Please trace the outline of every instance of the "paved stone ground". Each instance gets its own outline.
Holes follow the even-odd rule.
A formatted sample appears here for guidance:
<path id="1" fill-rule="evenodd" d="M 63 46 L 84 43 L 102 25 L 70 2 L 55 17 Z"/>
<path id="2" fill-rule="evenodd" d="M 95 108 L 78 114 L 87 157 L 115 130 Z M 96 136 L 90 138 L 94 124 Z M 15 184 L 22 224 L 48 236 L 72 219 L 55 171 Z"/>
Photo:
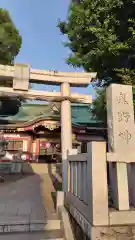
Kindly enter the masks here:
<path id="1" fill-rule="evenodd" d="M 11 221 L 22 221 L 41 220 L 46 220 L 47 216 L 47 213 L 45 204 L 45 200 L 43 190 L 43 186 L 44 182 L 40 175 L 34 175 L 25 177 L 25 178 L 4 186 L 0 186 L 0 222 L 12 220 Z"/>

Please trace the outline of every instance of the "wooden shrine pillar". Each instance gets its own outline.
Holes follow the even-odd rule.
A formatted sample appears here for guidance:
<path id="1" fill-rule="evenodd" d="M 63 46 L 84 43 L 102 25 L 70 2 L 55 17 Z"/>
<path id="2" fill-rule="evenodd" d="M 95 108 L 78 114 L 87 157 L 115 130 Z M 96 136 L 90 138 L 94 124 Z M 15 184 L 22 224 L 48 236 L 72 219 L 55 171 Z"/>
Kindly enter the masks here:
<path id="1" fill-rule="evenodd" d="M 61 143 L 62 161 L 63 171 L 62 175 L 63 179 L 63 191 L 66 192 L 67 188 L 66 184 L 65 186 L 67 175 L 68 163 L 67 158 L 68 150 L 72 149 L 72 127 L 71 110 L 70 102 L 68 99 L 64 99 L 61 103 Z M 70 94 L 70 87 L 69 83 L 66 82 L 61 84 L 61 95 L 63 96 L 65 95 L 69 96 Z"/>
<path id="2" fill-rule="evenodd" d="M 31 137 L 26 137 L 28 138 L 23 139 L 23 145 L 22 149 L 25 154 L 26 152 L 26 161 L 29 162 L 30 160 L 30 149 L 31 141 Z"/>
<path id="3" fill-rule="evenodd" d="M 39 152 L 40 145 L 39 147 L 40 143 L 40 140 L 38 139 L 34 140 L 33 139 L 32 148 L 33 161 L 38 162 Z"/>

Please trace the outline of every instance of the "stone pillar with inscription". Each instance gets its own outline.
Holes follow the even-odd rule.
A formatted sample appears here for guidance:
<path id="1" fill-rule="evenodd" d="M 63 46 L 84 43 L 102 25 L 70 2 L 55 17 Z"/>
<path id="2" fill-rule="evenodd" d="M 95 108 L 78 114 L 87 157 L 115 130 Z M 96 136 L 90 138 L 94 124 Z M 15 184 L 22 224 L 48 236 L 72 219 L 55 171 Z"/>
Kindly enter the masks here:
<path id="1" fill-rule="evenodd" d="M 107 99 L 107 111 L 108 133 L 108 142 L 109 152 L 113 153 L 111 157 L 114 157 L 114 164 L 112 159 L 110 159 L 109 168 L 109 172 L 111 184 L 115 205 L 118 210 L 129 210 L 129 195 L 127 171 L 127 163 L 135 162 L 135 133 L 134 116 L 133 101 L 132 86 L 126 85 L 113 84 L 108 87 L 106 95 Z"/>

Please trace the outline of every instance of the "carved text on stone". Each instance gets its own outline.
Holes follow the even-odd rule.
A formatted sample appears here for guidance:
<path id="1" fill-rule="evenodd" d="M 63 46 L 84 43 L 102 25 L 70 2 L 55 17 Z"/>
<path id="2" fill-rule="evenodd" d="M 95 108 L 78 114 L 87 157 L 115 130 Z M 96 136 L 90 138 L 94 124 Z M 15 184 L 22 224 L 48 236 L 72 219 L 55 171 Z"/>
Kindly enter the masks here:
<path id="1" fill-rule="evenodd" d="M 117 103 L 120 104 L 127 104 L 128 105 L 127 97 L 126 93 L 120 92 L 119 96 L 115 99 L 117 99 Z"/>
<path id="2" fill-rule="evenodd" d="M 130 113 L 128 112 L 122 111 L 120 111 L 117 113 L 118 117 L 118 122 L 122 122 L 123 121 L 127 123 L 130 117 Z"/>
<path id="3" fill-rule="evenodd" d="M 126 129 L 122 131 L 117 135 L 120 137 L 128 144 L 131 138 L 132 138 L 132 134 L 130 133 L 128 133 L 130 132 Z"/>

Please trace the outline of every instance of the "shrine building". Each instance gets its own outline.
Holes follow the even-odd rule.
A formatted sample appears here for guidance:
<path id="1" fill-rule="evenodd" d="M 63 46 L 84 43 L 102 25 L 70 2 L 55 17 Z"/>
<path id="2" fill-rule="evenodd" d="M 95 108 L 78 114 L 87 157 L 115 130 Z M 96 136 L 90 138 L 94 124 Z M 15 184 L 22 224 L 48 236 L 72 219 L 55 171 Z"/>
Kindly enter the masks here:
<path id="1" fill-rule="evenodd" d="M 7 150 L 12 153 L 16 153 L 19 149 L 26 153 L 26 161 L 39 162 L 49 162 L 57 160 L 57 161 L 61 161 L 61 143 L 60 136 L 61 132 L 60 113 L 60 103 L 40 104 L 26 104 L 21 105 L 17 114 L 13 116 L 0 117 L 0 130 L 2 135 L 4 139 L 8 140 Z M 91 110 L 91 104 L 71 104 L 72 126 L 72 138 L 73 148 L 78 148 L 78 151 L 86 152 L 85 151 L 86 142 L 92 140 L 101 141 L 106 138 L 106 130 L 103 126 L 102 122 L 94 120 Z"/>

